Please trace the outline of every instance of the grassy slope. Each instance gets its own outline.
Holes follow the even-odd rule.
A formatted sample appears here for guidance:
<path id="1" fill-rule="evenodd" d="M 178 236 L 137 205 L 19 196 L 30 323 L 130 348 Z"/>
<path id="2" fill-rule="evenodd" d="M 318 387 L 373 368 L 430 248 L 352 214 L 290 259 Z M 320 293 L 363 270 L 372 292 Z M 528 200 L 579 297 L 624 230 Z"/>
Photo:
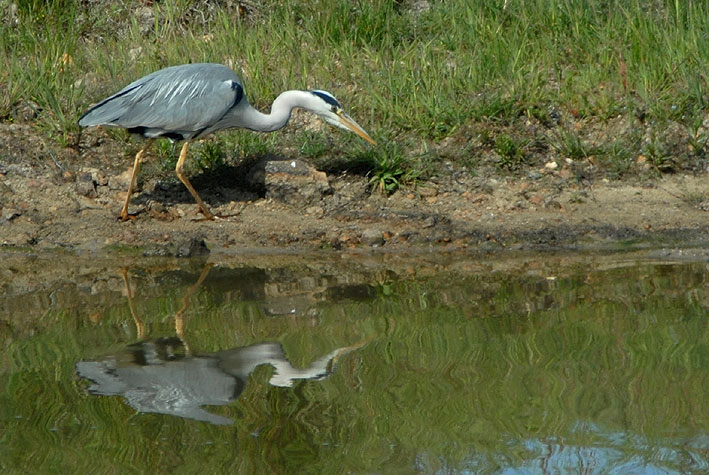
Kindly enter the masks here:
<path id="1" fill-rule="evenodd" d="M 0 120 L 19 120 L 17 110 L 38 109 L 29 119 L 63 145 L 75 142 L 78 131 L 75 121 L 86 107 L 141 75 L 167 65 L 199 61 L 224 62 L 241 72 L 251 102 L 264 109 L 282 89 L 319 87 L 335 93 L 353 116 L 384 145 L 374 150 L 359 144 L 356 138 L 338 135 L 338 153 L 333 157 L 326 134 L 298 131 L 267 136 L 245 133 L 221 134 L 206 153 L 206 163 L 260 153 L 276 147 L 296 150 L 326 168 L 355 168 L 372 172 L 374 182 L 393 189 L 399 181 L 436 174 L 441 161 L 448 160 L 473 172 L 480 170 L 524 172 L 551 160 L 574 159 L 576 176 L 621 176 L 648 171 L 705 170 L 708 132 L 706 126 L 709 4 L 697 1 L 643 0 L 520 0 L 428 2 L 429 9 L 416 11 L 417 2 L 363 1 L 303 1 L 217 2 L 181 0 L 154 3 L 63 0 L 49 1 L 0 2 L 6 20 L 0 27 L 0 52 L 7 67 L 0 70 Z"/>

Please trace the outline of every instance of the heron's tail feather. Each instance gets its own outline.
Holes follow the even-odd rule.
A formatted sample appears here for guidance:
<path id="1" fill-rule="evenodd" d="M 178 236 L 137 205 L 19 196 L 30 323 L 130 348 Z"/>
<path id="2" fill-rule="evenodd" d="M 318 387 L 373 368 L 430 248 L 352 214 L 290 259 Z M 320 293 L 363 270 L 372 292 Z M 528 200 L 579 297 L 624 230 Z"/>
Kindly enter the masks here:
<path id="1" fill-rule="evenodd" d="M 123 125 L 119 123 L 122 116 L 129 111 L 134 101 L 134 93 L 140 85 L 126 87 L 126 88 L 104 100 L 92 107 L 79 118 L 78 125 L 82 127 L 86 127 L 102 125 Z"/>

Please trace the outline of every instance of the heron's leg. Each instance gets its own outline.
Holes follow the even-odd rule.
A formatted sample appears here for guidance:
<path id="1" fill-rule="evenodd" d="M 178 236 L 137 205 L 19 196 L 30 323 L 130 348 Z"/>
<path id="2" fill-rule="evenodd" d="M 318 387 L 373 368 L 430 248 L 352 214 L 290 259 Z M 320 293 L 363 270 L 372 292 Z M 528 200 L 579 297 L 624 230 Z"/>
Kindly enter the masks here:
<path id="1" fill-rule="evenodd" d="M 190 183 L 187 178 L 183 174 L 183 167 L 189 145 L 192 141 L 186 140 L 182 148 L 176 167 L 176 173 L 181 182 L 183 183 L 194 198 L 199 206 L 206 219 L 214 219 L 215 217 L 209 210 Z"/>
<path id="2" fill-rule="evenodd" d="M 128 213 L 128 208 L 133 190 L 135 186 L 137 179 L 137 175 L 139 171 L 142 159 L 143 156 L 154 140 L 155 139 L 149 139 L 146 143 L 136 155 L 130 182 L 123 208 L 122 207 L 121 214 L 121 220 L 124 221 L 128 220 L 130 217 Z"/>

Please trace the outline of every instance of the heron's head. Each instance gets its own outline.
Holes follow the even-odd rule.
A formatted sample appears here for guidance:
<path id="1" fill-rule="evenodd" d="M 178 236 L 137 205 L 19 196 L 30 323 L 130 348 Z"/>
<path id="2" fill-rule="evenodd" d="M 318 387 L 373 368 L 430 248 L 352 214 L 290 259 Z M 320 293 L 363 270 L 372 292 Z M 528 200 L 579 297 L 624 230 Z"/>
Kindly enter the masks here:
<path id="1" fill-rule="evenodd" d="M 316 107 L 312 111 L 328 123 L 336 127 L 354 132 L 369 143 L 376 145 L 376 143 L 363 128 L 356 123 L 348 114 L 344 112 L 343 108 L 333 95 L 328 92 L 320 90 L 309 91 L 318 99 Z"/>

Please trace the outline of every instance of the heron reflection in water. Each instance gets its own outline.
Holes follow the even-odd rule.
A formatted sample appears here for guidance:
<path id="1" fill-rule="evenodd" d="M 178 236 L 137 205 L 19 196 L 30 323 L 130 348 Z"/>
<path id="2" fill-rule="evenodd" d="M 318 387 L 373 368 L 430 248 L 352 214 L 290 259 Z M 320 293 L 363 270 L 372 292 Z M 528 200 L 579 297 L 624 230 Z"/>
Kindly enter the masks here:
<path id="1" fill-rule="evenodd" d="M 209 270 L 207 265 L 198 280 L 184 297 L 182 306 L 175 315 L 176 337 L 149 339 L 130 345 L 122 350 L 93 361 L 78 362 L 76 366 L 78 375 L 93 382 L 88 389 L 91 394 L 123 396 L 129 405 L 138 412 L 167 414 L 222 425 L 234 423 L 231 419 L 208 412 L 200 406 L 207 405 L 225 405 L 238 398 L 243 391 L 253 370 L 260 365 L 271 365 L 276 370 L 268 382 L 273 386 L 290 387 L 295 380 L 321 380 L 331 374 L 339 357 L 363 346 L 366 342 L 337 349 L 311 363 L 306 369 L 295 368 L 287 359 L 280 344 L 276 342 L 267 342 L 210 353 L 194 355 L 185 340 L 183 313 L 187 309 L 191 295 L 204 280 Z M 144 338 L 144 324 L 136 312 L 128 274 L 122 271 L 128 292 L 129 307 L 135 321 L 139 338 Z"/>

